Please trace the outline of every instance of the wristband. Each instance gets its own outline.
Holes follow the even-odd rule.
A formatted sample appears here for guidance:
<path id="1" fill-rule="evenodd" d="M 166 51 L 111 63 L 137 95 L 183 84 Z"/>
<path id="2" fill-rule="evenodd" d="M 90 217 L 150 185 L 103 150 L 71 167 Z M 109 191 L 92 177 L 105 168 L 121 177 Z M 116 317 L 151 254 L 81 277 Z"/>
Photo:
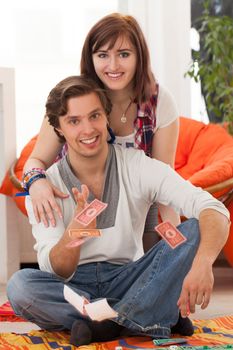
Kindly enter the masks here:
<path id="1" fill-rule="evenodd" d="M 23 175 L 23 180 L 29 176 L 30 177 L 32 176 L 30 175 L 37 174 L 44 174 L 46 173 L 44 169 L 40 168 L 34 168 L 27 170 Z"/>
<path id="2" fill-rule="evenodd" d="M 41 173 L 37 173 L 39 174 L 35 174 L 35 175 L 30 177 L 27 181 L 24 180 L 22 184 L 24 189 L 24 190 L 28 192 L 30 187 L 32 184 L 34 182 L 40 179 L 45 178 L 46 178 L 46 175 Z"/>

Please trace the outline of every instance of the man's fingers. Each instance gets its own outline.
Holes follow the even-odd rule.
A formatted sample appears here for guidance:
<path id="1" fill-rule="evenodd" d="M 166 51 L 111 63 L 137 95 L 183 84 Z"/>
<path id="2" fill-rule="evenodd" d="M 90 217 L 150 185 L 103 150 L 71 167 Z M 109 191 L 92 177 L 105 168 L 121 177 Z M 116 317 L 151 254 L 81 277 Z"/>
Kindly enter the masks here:
<path id="1" fill-rule="evenodd" d="M 190 313 L 189 308 L 189 295 L 188 291 L 184 290 L 182 290 L 180 297 L 177 303 L 178 307 L 179 307 L 180 313 L 182 317 L 187 317 L 189 314 Z"/>
<path id="2" fill-rule="evenodd" d="M 201 309 L 205 309 L 208 305 L 210 301 L 210 297 L 211 293 L 210 292 L 206 292 L 204 296 L 204 300 L 201 306 Z"/>
<path id="3" fill-rule="evenodd" d="M 196 300 L 196 304 L 199 305 L 201 305 L 203 302 L 204 298 L 204 294 L 205 293 L 202 292 L 198 293 Z"/>
<path id="4" fill-rule="evenodd" d="M 89 194 L 89 189 L 88 188 L 85 184 L 81 186 L 82 193 L 84 197 L 85 201 L 87 201 Z"/>
<path id="5" fill-rule="evenodd" d="M 72 190 L 72 192 L 74 196 L 76 203 L 78 202 L 78 196 L 80 192 L 79 191 L 76 187 L 73 187 Z"/>
<path id="6" fill-rule="evenodd" d="M 196 291 L 192 291 L 191 293 L 190 291 L 189 300 L 189 304 L 190 312 L 193 313 L 195 312 L 195 306 L 197 303 L 196 304 L 197 297 L 197 293 Z"/>
<path id="7" fill-rule="evenodd" d="M 76 188 L 72 188 L 72 191 L 74 195 L 76 203 L 77 203 L 78 207 L 78 211 L 77 211 L 78 213 L 85 208 L 86 201 L 84 197 L 83 192 L 78 192 L 80 191 Z"/>
<path id="8" fill-rule="evenodd" d="M 208 305 L 210 301 L 210 299 L 211 291 L 204 291 L 194 292 L 194 291 L 189 293 L 187 292 L 182 292 L 177 304 L 180 310 L 181 316 L 185 317 L 189 316 L 190 312 L 194 313 L 196 309 L 196 305 L 201 305 L 201 309 L 205 309 Z"/>

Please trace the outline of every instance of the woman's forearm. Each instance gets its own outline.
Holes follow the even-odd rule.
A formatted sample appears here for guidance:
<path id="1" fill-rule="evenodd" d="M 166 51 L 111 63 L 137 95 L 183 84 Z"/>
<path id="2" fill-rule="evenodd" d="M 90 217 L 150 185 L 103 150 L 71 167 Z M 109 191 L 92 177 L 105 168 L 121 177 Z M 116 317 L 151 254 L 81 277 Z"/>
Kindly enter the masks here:
<path id="1" fill-rule="evenodd" d="M 48 122 L 46 117 L 42 124 L 40 132 L 38 135 L 35 145 L 30 156 L 26 162 L 24 166 L 24 172 L 32 168 L 39 168 L 46 169 L 51 166 L 62 147 L 62 145 L 53 129 Z"/>

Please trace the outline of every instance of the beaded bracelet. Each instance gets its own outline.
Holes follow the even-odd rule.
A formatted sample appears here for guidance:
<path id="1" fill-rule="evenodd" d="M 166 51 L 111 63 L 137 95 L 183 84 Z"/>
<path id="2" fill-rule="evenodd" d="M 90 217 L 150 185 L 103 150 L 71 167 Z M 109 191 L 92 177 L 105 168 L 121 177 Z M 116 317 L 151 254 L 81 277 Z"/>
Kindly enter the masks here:
<path id="1" fill-rule="evenodd" d="M 45 175 L 46 174 L 44 169 L 40 168 L 34 168 L 30 169 L 23 174 L 22 181 L 22 185 L 24 189 L 26 185 L 29 182 L 30 178 L 36 176 L 34 175 L 43 174 Z"/>
<path id="2" fill-rule="evenodd" d="M 40 168 L 34 168 L 27 170 L 23 175 L 23 179 L 29 176 L 30 175 L 32 175 L 36 173 L 43 174 L 45 174 L 46 173 L 44 169 Z"/>
<path id="3" fill-rule="evenodd" d="M 46 178 L 46 175 L 41 173 L 39 173 L 35 174 L 36 175 L 30 177 L 27 181 L 23 180 L 22 185 L 24 189 L 24 190 L 28 192 L 30 187 L 32 184 L 34 182 L 40 179 L 45 178 Z"/>

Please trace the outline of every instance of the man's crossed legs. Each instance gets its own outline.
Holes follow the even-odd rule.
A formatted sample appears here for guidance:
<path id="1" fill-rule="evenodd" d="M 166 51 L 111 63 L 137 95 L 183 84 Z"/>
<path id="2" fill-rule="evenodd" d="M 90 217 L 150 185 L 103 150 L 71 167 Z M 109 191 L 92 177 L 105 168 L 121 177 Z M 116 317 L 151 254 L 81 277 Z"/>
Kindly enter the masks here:
<path id="1" fill-rule="evenodd" d="M 186 236 L 187 241 L 173 250 L 163 240 L 159 242 L 137 261 L 122 265 L 113 264 L 106 262 L 100 262 L 80 265 L 71 279 L 67 282 L 53 274 L 33 269 L 24 269 L 15 273 L 8 282 L 8 298 L 16 314 L 30 321 L 35 323 L 43 329 L 55 331 L 73 328 L 71 340 L 76 345 L 87 344 L 94 341 L 105 341 L 124 334 L 126 328 L 133 334 L 142 335 L 148 335 L 154 338 L 165 338 L 170 336 L 172 327 L 182 334 L 182 326 L 187 327 L 190 332 L 190 320 L 185 323 L 179 317 L 177 303 L 181 290 L 183 281 L 191 266 L 199 244 L 199 230 L 198 221 L 194 219 L 189 219 L 177 227 Z M 63 291 L 64 283 L 78 293 L 92 302 L 102 298 L 107 298 L 108 304 L 119 314 L 115 319 L 100 322 L 93 322 L 82 315 L 64 299 Z M 108 334 L 107 339 L 103 338 L 103 334 Z"/>

